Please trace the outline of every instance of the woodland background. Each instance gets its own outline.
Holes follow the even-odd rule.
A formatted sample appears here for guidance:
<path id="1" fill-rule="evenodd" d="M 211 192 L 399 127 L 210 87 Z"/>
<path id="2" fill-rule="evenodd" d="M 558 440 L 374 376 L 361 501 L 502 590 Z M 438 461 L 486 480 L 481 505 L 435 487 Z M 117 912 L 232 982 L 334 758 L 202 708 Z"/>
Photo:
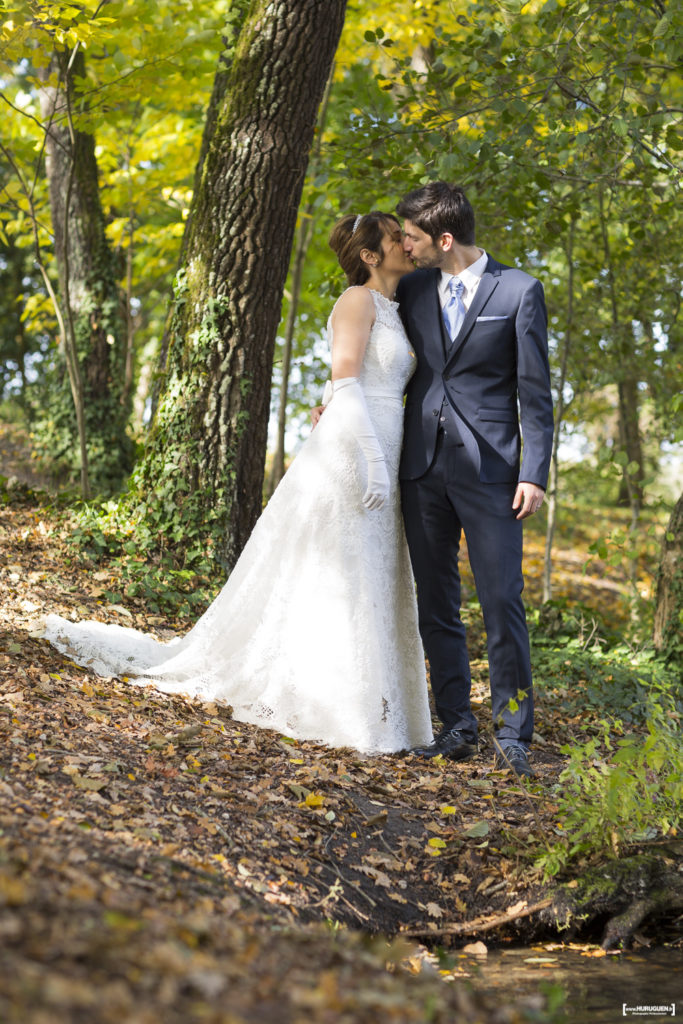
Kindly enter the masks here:
<path id="1" fill-rule="evenodd" d="M 627 858 L 638 878 L 655 848 L 662 893 L 604 940 L 627 942 L 643 920 L 659 921 L 683 904 L 674 876 L 683 787 L 680 735 L 683 590 L 681 464 L 681 21 L 679 0 L 480 0 L 395 0 L 368 5 L 337 0 L 110 0 L 48 3 L 3 1 L 0 12 L 0 350 L 3 575 L 8 596 L 3 618 L 3 708 L 10 735 L 2 785 L 28 787 L 3 823 L 8 852 L 0 865 L 0 896 L 8 906 L 74 913 L 63 887 L 25 885 L 47 785 L 78 819 L 82 811 L 64 793 L 132 812 L 122 788 L 125 758 L 164 787 L 212 785 L 224 800 L 267 800 L 256 783 L 230 785 L 197 767 L 234 723 L 164 699 L 131 702 L 120 683 L 105 692 L 39 643 L 29 620 L 46 607 L 164 630 L 186 629 L 223 582 L 301 437 L 329 370 L 324 323 L 344 283 L 326 241 L 340 214 L 394 208 L 402 193 L 439 177 L 465 184 L 478 215 L 478 241 L 499 260 L 528 269 L 546 286 L 556 423 L 555 449 L 545 517 L 529 525 L 526 563 L 535 673 L 539 683 L 543 796 L 515 870 L 533 907 L 532 886 Z M 487 836 L 488 809 L 473 824 L 464 805 L 431 782 L 377 763 L 384 800 L 395 786 L 419 816 L 463 815 L 461 825 L 425 841 L 429 859 L 444 854 L 453 869 L 425 882 L 421 910 L 380 913 L 382 929 L 488 931 L 506 903 L 483 906 L 487 878 L 511 876 L 504 844 L 467 868 L 479 897 L 454 896 L 462 842 Z M 271 772 L 318 830 L 345 820 L 332 792 L 354 781 L 357 810 L 363 800 L 358 764 L 340 760 L 333 772 L 320 752 L 282 750 Z M 116 833 L 140 873 L 162 836 L 176 863 L 209 865 L 195 832 L 187 848 L 167 819 Z M 114 718 L 131 748 L 87 773 L 74 754 L 52 753 L 50 715 L 57 698 L 84 751 L 96 737 L 106 747 Z M 365 904 L 338 877 L 308 896 L 308 913 L 369 927 Z M 465 594 L 479 699 L 487 703 L 483 631 L 470 579 Z M 273 881 L 243 855 L 209 869 L 256 894 Z M 600 913 L 629 913 L 639 884 L 622 880 Z M 310 864 L 279 849 L 280 861 L 305 894 Z M 495 826 L 521 842 L 513 798 Z M 127 905 L 110 929 L 120 938 L 143 913 Z M 472 784 L 485 809 L 489 774 L 476 764 Z M 399 995 L 394 1019 L 421 1019 L 419 1009 Z M 231 741 L 254 748 L 265 741 L 247 728 Z M 366 848 L 371 872 L 376 887 L 380 853 Z M 74 855 L 73 836 L 64 831 L 62 862 Z M 320 1007 L 342 998 L 321 983 Z M 90 821 L 92 844 L 111 827 Z M 90 906 L 100 898 L 95 890 L 73 896 Z M 120 792 L 111 795 L 106 770 L 115 772 Z M 16 825 L 30 808 L 37 825 Z M 210 981 L 199 993 L 211 1005 Z"/>

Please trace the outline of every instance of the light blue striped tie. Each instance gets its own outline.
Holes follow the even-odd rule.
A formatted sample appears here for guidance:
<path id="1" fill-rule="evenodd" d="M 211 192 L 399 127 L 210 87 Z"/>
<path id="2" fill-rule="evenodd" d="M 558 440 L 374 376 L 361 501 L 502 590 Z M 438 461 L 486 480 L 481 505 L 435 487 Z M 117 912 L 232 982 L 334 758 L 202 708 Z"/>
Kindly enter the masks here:
<path id="1" fill-rule="evenodd" d="M 465 287 L 463 281 L 456 277 L 452 277 L 449 284 L 450 294 L 447 302 L 443 308 L 443 317 L 447 332 L 452 342 L 457 336 L 460 330 L 466 315 L 466 311 L 462 297 Z"/>

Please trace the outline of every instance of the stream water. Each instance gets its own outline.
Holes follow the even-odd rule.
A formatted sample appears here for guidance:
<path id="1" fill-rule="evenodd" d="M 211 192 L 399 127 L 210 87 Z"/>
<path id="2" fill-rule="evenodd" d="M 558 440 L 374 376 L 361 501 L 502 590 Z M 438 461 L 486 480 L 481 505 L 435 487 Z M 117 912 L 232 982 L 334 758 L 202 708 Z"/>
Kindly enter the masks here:
<path id="1" fill-rule="evenodd" d="M 497 993 L 502 1003 L 514 997 L 529 996 L 552 989 L 551 1001 L 562 1006 L 555 1019 L 570 1024 L 615 1024 L 620 1021 L 635 1021 L 641 1024 L 669 1021 L 683 1022 L 683 954 L 680 949 L 640 950 L 607 955 L 597 947 L 544 944 L 536 947 L 489 951 L 485 958 L 460 955 L 453 966 L 453 977 L 469 976 L 476 989 Z"/>

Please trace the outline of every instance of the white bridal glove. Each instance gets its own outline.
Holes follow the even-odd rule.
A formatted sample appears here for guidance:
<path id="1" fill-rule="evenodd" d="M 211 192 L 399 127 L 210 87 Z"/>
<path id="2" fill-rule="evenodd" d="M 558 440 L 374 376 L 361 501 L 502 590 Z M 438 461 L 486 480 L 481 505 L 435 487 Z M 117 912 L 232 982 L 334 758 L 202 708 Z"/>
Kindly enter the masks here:
<path id="1" fill-rule="evenodd" d="M 344 422 L 357 441 L 367 461 L 368 479 L 367 489 L 362 499 L 363 505 L 369 510 L 381 509 L 388 497 L 390 489 L 390 481 L 383 453 L 371 423 L 362 389 L 356 376 L 332 381 L 333 401 L 343 416 Z"/>

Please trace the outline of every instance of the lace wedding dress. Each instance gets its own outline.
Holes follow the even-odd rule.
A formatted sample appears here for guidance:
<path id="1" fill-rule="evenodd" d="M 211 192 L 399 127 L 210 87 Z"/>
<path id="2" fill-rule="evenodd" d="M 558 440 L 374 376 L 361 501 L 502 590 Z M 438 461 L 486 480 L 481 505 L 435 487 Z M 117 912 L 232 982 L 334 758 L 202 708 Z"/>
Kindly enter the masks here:
<path id="1" fill-rule="evenodd" d="M 151 684 L 163 691 L 230 703 L 235 719 L 274 729 L 291 737 L 370 752 L 394 752 L 432 741 L 423 650 L 418 631 L 414 586 L 400 511 L 397 475 L 402 435 L 403 391 L 416 363 L 394 302 L 372 291 L 376 314 L 359 378 L 371 420 L 384 453 L 391 482 L 390 498 L 380 510 L 368 511 L 361 503 L 367 475 L 366 463 L 333 398 L 264 510 L 229 579 L 208 610 L 185 637 L 165 644 L 132 629 L 90 621 L 75 623 L 51 614 L 44 636 L 62 652 L 101 675 L 125 676 L 132 684 Z"/>

